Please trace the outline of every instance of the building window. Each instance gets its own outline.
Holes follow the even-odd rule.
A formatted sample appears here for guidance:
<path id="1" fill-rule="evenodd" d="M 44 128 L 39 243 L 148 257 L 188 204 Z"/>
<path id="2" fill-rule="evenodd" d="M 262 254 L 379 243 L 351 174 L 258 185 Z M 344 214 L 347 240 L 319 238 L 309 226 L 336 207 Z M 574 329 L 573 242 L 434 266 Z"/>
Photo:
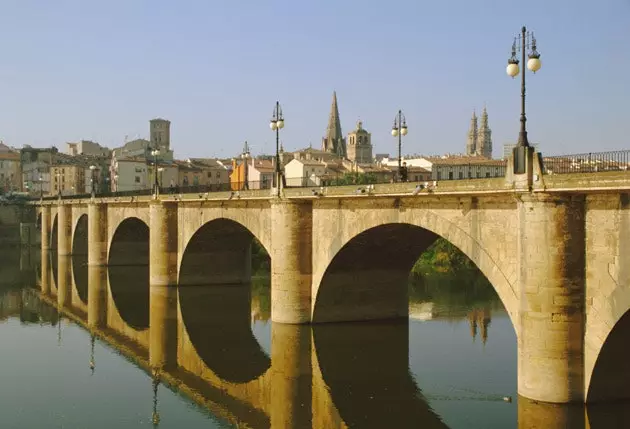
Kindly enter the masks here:
<path id="1" fill-rule="evenodd" d="M 135 176 L 135 183 L 140 183 L 140 176 Z"/>
<path id="2" fill-rule="evenodd" d="M 485 177 L 488 178 L 490 177 L 490 172 L 486 172 L 486 173 Z"/>
<path id="3" fill-rule="evenodd" d="M 194 177 L 193 175 L 193 184 L 194 186 L 198 186 L 199 184 L 199 178 L 196 174 Z"/>
<path id="4" fill-rule="evenodd" d="M 208 178 L 212 178 L 212 172 L 208 172 L 207 175 Z"/>
<path id="5" fill-rule="evenodd" d="M 450 171 L 448 177 L 449 180 L 453 180 L 453 173 L 454 172 Z"/>
<path id="6" fill-rule="evenodd" d="M 437 173 L 437 180 L 441 180 L 441 173 L 439 170 Z"/>
<path id="7" fill-rule="evenodd" d="M 463 173 L 461 170 L 459 173 L 459 179 L 463 179 Z"/>

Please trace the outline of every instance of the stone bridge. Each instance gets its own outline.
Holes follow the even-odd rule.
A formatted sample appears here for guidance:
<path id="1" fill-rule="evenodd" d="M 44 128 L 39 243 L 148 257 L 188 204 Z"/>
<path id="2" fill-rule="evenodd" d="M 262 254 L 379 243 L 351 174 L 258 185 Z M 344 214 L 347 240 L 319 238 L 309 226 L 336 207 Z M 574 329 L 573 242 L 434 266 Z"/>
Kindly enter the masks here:
<path id="1" fill-rule="evenodd" d="M 438 237 L 444 237 L 469 257 L 494 286 L 511 318 L 518 340 L 518 392 L 524 397 L 547 402 L 603 401 L 630 397 L 630 369 L 625 363 L 624 340 L 630 333 L 630 234 L 630 174 L 621 171 L 586 174 L 543 175 L 540 166 L 531 161 L 526 175 L 509 174 L 505 178 L 434 182 L 421 189 L 405 183 L 320 189 L 286 189 L 278 196 L 269 196 L 268 191 L 148 197 L 42 201 L 39 206 L 43 251 L 58 254 L 59 278 L 56 292 L 47 281 L 43 292 L 55 292 L 60 306 L 77 299 L 67 279 L 63 279 L 61 266 L 70 254 L 84 255 L 89 267 L 108 266 L 109 288 L 90 286 L 97 281 L 88 277 L 85 303 L 110 302 L 107 296 L 127 296 L 128 334 L 143 344 L 151 344 L 151 365 L 162 367 L 176 361 L 177 349 L 148 327 L 163 324 L 174 318 L 172 310 L 164 311 L 161 293 L 181 306 L 205 304 L 207 314 L 230 321 L 222 303 L 237 302 L 248 309 L 248 283 L 251 276 L 251 242 L 255 237 L 271 256 L 271 317 L 274 322 L 290 324 L 375 320 L 408 317 L 407 277 L 418 256 Z M 113 287 L 112 277 L 123 275 L 120 266 L 133 267 L 135 278 L 147 277 L 151 290 L 121 291 Z M 194 285 L 216 284 L 213 294 L 196 297 Z M 110 323 L 122 307 L 108 304 L 107 320 L 92 323 Z M 143 313 L 134 301 L 143 298 L 151 304 Z M 87 315 L 95 313 L 85 304 Z"/>

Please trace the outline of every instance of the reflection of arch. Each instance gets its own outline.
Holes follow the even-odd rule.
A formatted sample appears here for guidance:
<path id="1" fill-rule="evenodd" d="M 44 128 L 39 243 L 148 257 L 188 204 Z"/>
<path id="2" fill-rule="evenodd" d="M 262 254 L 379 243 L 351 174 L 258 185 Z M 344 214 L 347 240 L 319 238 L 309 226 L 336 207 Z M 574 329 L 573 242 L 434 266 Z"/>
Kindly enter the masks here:
<path id="1" fill-rule="evenodd" d="M 179 288 L 179 301 L 183 322 L 193 347 L 206 366 L 224 380 L 236 383 L 243 383 L 256 379 L 268 370 L 271 363 L 269 356 L 262 350 L 251 330 L 251 290 L 249 285 L 213 285 L 206 286 L 187 286 Z"/>
<path id="2" fill-rule="evenodd" d="M 108 270 L 110 289 L 114 303 L 122 319 L 134 329 L 143 330 L 149 328 L 149 228 L 144 222 L 137 218 L 127 218 L 119 224 L 112 238 L 109 251 Z"/>
<path id="3" fill-rule="evenodd" d="M 223 217 L 208 222 L 196 231 L 187 244 L 182 259 L 179 272 L 179 300 L 183 320 L 192 343 L 203 362 L 220 377 L 231 382 L 246 382 L 257 378 L 270 367 L 270 359 L 261 348 L 251 330 L 251 247 L 254 236 L 250 231 L 238 222 Z"/>
<path id="4" fill-rule="evenodd" d="M 49 245 L 51 250 L 56 250 L 58 245 L 58 216 L 59 215 L 55 214 L 52 219 L 52 222 L 50 236 L 50 241 Z"/>
<path id="5" fill-rule="evenodd" d="M 376 223 L 366 228 L 354 223 L 349 224 L 350 231 L 333 241 L 333 246 L 328 250 L 331 255 L 330 261 L 321 274 L 314 273 L 314 299 L 313 322 L 346 320 L 356 320 L 404 316 L 408 315 L 406 281 L 413 265 L 420 255 L 438 236 L 442 236 L 459 249 L 478 267 L 494 287 L 513 322 L 517 314 L 518 304 L 512 285 L 495 262 L 478 241 L 450 222 L 431 212 L 424 212 L 420 226 L 407 223 Z"/>
<path id="6" fill-rule="evenodd" d="M 408 363 L 409 349 L 408 345 L 409 325 L 405 322 L 378 322 L 327 324 L 313 325 L 313 334 L 318 363 L 324 380 L 329 389 L 332 400 L 340 415 L 348 427 L 443 428 L 448 428 L 427 404 L 409 371 Z"/>
<path id="7" fill-rule="evenodd" d="M 605 340 L 595 363 L 590 382 L 587 394 L 587 402 L 598 402 L 622 399 L 626 400 L 630 399 L 630 367 L 628 364 L 627 349 L 628 337 L 630 334 L 630 309 L 622 316 L 612 329 Z"/>
<path id="8" fill-rule="evenodd" d="M 77 292 L 80 299 L 83 303 L 87 304 L 88 283 L 88 271 L 87 267 L 88 259 L 87 255 L 88 251 L 88 218 L 86 214 L 82 214 L 79 218 L 74 229 L 72 244 L 72 271 Z"/>
<path id="9" fill-rule="evenodd" d="M 88 295 L 88 260 L 87 255 L 79 254 L 72 254 L 72 272 L 78 296 L 83 303 L 87 305 Z"/>

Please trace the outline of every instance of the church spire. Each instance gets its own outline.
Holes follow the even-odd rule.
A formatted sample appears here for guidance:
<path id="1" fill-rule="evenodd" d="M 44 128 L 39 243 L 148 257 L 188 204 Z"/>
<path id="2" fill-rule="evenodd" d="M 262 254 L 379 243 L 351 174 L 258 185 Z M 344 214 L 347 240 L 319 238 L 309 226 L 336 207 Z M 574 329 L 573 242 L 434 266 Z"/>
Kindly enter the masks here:
<path id="1" fill-rule="evenodd" d="M 323 140 L 322 145 L 322 150 L 328 152 L 336 153 L 340 157 L 346 157 L 346 149 L 345 140 L 343 137 L 342 133 L 337 100 L 336 91 L 334 91 L 326 135 Z"/>
<path id="2" fill-rule="evenodd" d="M 476 154 L 477 148 L 477 144 L 478 126 L 477 117 L 474 109 L 471 119 L 470 128 L 468 134 L 466 149 L 466 155 L 472 155 Z"/>
<path id="3" fill-rule="evenodd" d="M 488 114 L 485 105 L 482 113 L 480 126 L 478 130 L 477 140 L 477 144 L 476 153 L 487 158 L 492 158 L 492 147 L 491 130 L 488 124 Z"/>

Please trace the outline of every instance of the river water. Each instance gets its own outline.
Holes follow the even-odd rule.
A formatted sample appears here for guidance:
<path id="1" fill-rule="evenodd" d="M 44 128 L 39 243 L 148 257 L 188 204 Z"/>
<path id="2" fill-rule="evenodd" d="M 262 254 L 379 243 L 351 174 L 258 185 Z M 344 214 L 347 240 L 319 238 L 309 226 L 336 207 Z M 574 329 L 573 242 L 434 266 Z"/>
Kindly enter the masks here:
<path id="1" fill-rule="evenodd" d="M 441 275 L 410 281 L 410 321 L 339 324 L 293 327 L 270 322 L 269 277 L 256 277 L 252 286 L 217 305 L 217 287 L 201 287 L 180 296 L 181 315 L 188 332 L 179 336 L 190 339 L 188 347 L 180 338 L 177 352 L 185 357 L 180 368 L 161 374 L 152 372 L 147 365 L 146 328 L 147 307 L 128 317 L 129 324 L 110 329 L 88 331 L 79 301 L 85 292 L 86 272 L 76 268 L 69 275 L 74 289 L 72 304 L 59 313 L 55 297 L 41 294 L 42 275 L 40 253 L 16 250 L 0 251 L 0 341 L 2 348 L 0 367 L 0 414 L 3 428 L 221 428 L 225 427 L 278 428 L 420 428 L 602 428 L 629 427 L 627 405 L 614 405 L 585 409 L 580 406 L 557 406 L 535 403 L 517 397 L 517 346 L 513 325 L 495 293 L 479 274 Z M 134 312 L 131 301 L 148 299 L 148 294 L 130 292 L 144 286 L 147 280 L 131 268 L 109 275 L 121 283 L 114 290 L 130 290 L 128 294 L 118 292 L 118 301 L 108 305 L 108 324 L 115 314 Z M 53 287 L 65 268 L 52 262 L 48 271 Z"/>

